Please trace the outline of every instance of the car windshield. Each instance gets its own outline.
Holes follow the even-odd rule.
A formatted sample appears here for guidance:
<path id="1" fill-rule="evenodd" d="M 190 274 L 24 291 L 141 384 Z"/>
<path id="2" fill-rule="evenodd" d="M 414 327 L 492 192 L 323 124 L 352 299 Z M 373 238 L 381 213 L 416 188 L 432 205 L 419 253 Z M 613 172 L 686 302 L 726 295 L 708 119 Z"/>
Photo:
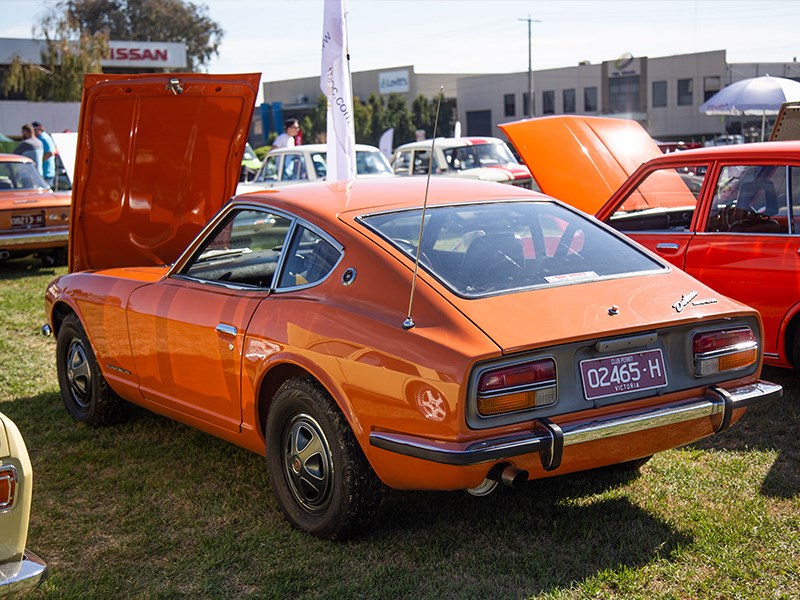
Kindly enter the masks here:
<path id="1" fill-rule="evenodd" d="M 457 147 L 447 149 L 443 151 L 444 155 L 449 167 L 454 170 L 461 170 L 506 165 L 510 163 L 518 163 L 505 144 L 499 143 L 490 143 Z"/>
<path id="2" fill-rule="evenodd" d="M 363 150 L 358 150 L 356 153 L 356 169 L 357 175 L 393 175 L 393 172 L 386 158 L 379 151 Z M 322 178 L 326 177 L 327 172 L 326 153 L 313 153 L 313 163 L 318 177 Z"/>
<path id="3" fill-rule="evenodd" d="M 492 203 L 427 208 L 419 260 L 422 266 L 458 295 L 469 298 L 493 294 L 661 271 L 667 268 L 622 238 L 613 234 L 588 218 L 552 202 L 534 201 L 500 201 Z M 364 216 L 360 220 L 410 257 L 415 259 L 422 210 L 416 209 Z"/>
<path id="4" fill-rule="evenodd" d="M 34 164 L 30 162 L 0 162 L 0 193 L 4 191 L 29 190 L 49 189 L 48 185 L 43 179 L 37 170 Z"/>

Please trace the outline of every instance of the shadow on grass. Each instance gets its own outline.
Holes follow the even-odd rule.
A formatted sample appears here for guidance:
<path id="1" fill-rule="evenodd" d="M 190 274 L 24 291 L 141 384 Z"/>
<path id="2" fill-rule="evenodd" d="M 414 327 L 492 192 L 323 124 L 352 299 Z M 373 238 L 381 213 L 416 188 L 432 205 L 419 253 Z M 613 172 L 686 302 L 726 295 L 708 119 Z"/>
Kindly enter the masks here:
<path id="1" fill-rule="evenodd" d="M 411 538 L 415 540 L 423 559 L 450 574 L 444 579 L 469 581 L 473 589 L 484 589 L 489 597 L 509 597 L 536 594 L 562 589 L 607 571 L 633 569 L 661 558 L 669 560 L 676 551 L 691 544 L 692 539 L 632 503 L 624 496 L 605 493 L 629 483 L 631 476 L 602 470 L 530 482 L 521 490 L 499 489 L 488 497 L 474 498 L 463 492 L 439 493 L 390 492 L 385 502 L 382 521 L 370 538 L 381 542 Z M 447 589 L 415 589 L 431 597 Z"/>
<path id="2" fill-rule="evenodd" d="M 797 467 L 800 462 L 800 395 L 800 378 L 792 370 L 765 367 L 762 374 L 763 379 L 782 385 L 784 389 L 782 398 L 768 404 L 749 409 L 741 419 L 729 430 L 720 435 L 710 437 L 693 444 L 689 447 L 710 451 L 731 451 L 742 452 L 755 449 L 760 450 L 777 451 L 778 456 L 762 484 L 761 489 L 762 495 L 787 498 L 797 497 L 800 492 L 800 471 Z"/>
<path id="3" fill-rule="evenodd" d="M 364 537 L 340 545 L 322 541 L 293 530 L 283 519 L 272 496 L 263 459 L 223 441 L 134 406 L 126 424 L 94 429 L 76 423 L 67 415 L 56 392 L 2 403 L 0 409 L 16 421 L 26 439 L 36 474 L 32 527 L 33 548 L 52 564 L 51 582 L 41 592 L 69 594 L 79 588 L 86 598 L 121 593 L 141 577 L 141 565 L 146 562 L 155 587 L 139 589 L 142 595 L 202 593 L 237 580 L 244 590 L 259 590 L 269 597 L 520 597 L 561 589 L 609 571 L 633 569 L 660 559 L 669 559 L 694 540 L 630 502 L 621 491 L 636 475 L 605 471 L 577 474 L 532 482 L 519 491 L 502 488 L 486 498 L 475 498 L 463 492 L 388 492 L 376 523 Z"/>
<path id="4" fill-rule="evenodd" d="M 15 280 L 27 278 L 33 276 L 48 276 L 54 278 L 58 267 L 48 266 L 43 265 L 42 261 L 38 259 L 29 257 L 0 261 L 0 280 Z"/>

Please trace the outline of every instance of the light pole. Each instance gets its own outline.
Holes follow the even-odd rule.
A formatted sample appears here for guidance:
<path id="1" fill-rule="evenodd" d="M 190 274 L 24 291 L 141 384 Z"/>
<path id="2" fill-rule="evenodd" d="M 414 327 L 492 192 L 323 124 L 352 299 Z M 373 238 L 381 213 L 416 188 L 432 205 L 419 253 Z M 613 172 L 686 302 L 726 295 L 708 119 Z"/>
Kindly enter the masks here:
<path id="1" fill-rule="evenodd" d="M 540 23 L 542 20 L 532 19 L 529 13 L 528 19 L 517 19 L 520 21 L 527 21 L 528 25 L 528 101 L 528 117 L 532 119 L 534 111 L 533 84 L 532 57 L 532 23 L 535 22 Z"/>

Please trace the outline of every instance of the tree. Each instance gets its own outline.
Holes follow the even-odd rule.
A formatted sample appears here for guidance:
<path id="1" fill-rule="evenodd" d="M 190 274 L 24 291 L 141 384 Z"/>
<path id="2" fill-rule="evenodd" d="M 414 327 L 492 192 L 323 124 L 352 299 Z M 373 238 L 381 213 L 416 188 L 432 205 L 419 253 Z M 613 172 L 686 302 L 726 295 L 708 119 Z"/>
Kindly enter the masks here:
<path id="1" fill-rule="evenodd" d="M 98 33 L 105 32 L 113 40 L 124 40 L 164 42 L 182 42 L 186 44 L 188 69 L 194 71 L 207 64 L 213 55 L 218 54 L 218 48 L 224 32 L 218 24 L 209 17 L 207 6 L 183 0 L 63 0 L 56 6 L 66 13 L 66 17 L 71 26 L 82 32 Z"/>
<path id="2" fill-rule="evenodd" d="M 353 99 L 353 108 L 354 124 L 355 138 L 357 142 L 366 143 L 371 137 L 372 132 L 371 121 L 371 108 L 369 104 L 363 104 L 358 97 Z"/>
<path id="3" fill-rule="evenodd" d="M 432 107 L 430 102 L 424 95 L 420 94 L 412 103 L 412 115 L 413 121 L 417 129 L 424 129 L 426 134 L 426 138 L 432 137 L 434 133 L 435 105 Z"/>
<path id="4" fill-rule="evenodd" d="M 388 127 L 386 120 L 386 113 L 384 105 L 383 98 L 377 94 L 373 93 L 369 96 L 367 103 L 370 108 L 370 126 L 371 134 L 368 138 L 368 143 L 377 146 L 379 142 L 380 137 Z"/>
<path id="5" fill-rule="evenodd" d="M 101 61 L 108 51 L 108 36 L 105 32 L 90 33 L 77 30 L 61 15 L 54 11 L 44 17 L 35 33 L 45 38 L 45 47 L 41 54 L 41 65 L 34 65 L 14 56 L 3 83 L 3 95 L 19 94 L 31 101 L 54 101 L 59 102 L 80 101 L 82 93 L 84 73 L 101 73 Z"/>
<path id="6" fill-rule="evenodd" d="M 390 93 L 388 99 L 386 113 L 386 125 L 389 127 L 394 127 L 394 144 L 398 145 L 415 140 L 415 128 L 404 97 L 397 93 Z"/>

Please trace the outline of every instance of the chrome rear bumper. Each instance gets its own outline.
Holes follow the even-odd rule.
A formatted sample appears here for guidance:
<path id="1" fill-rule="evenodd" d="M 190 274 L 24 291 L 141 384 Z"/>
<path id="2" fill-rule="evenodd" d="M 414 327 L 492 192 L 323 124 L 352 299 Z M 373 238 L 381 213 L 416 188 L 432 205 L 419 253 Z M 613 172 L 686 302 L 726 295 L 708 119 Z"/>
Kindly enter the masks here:
<path id="1" fill-rule="evenodd" d="M 442 442 L 410 435 L 384 432 L 372 432 L 369 439 L 372 446 L 397 453 L 444 464 L 462 466 L 485 463 L 539 451 L 544 470 L 555 470 L 560 464 L 564 446 L 580 444 L 722 414 L 722 419 L 715 432 L 719 433 L 729 427 L 733 410 L 776 399 L 782 395 L 782 386 L 761 380 L 757 383 L 729 390 L 711 386 L 703 397 L 672 403 L 647 410 L 619 413 L 598 419 L 572 422 L 562 428 L 547 419 L 536 419 L 534 431 L 508 436 L 464 443 Z"/>
<path id="2" fill-rule="evenodd" d="M 23 560 L 4 564 L 0 564 L 0 597 L 9 597 L 17 593 L 33 589 L 41 583 L 46 578 L 47 568 L 45 562 L 34 554 L 26 551 Z"/>
<path id="3" fill-rule="evenodd" d="M 11 249 L 19 246 L 52 244 L 54 247 L 67 244 L 69 233 L 68 228 L 56 231 L 28 230 L 21 230 L 6 234 L 0 235 L 0 248 Z"/>

